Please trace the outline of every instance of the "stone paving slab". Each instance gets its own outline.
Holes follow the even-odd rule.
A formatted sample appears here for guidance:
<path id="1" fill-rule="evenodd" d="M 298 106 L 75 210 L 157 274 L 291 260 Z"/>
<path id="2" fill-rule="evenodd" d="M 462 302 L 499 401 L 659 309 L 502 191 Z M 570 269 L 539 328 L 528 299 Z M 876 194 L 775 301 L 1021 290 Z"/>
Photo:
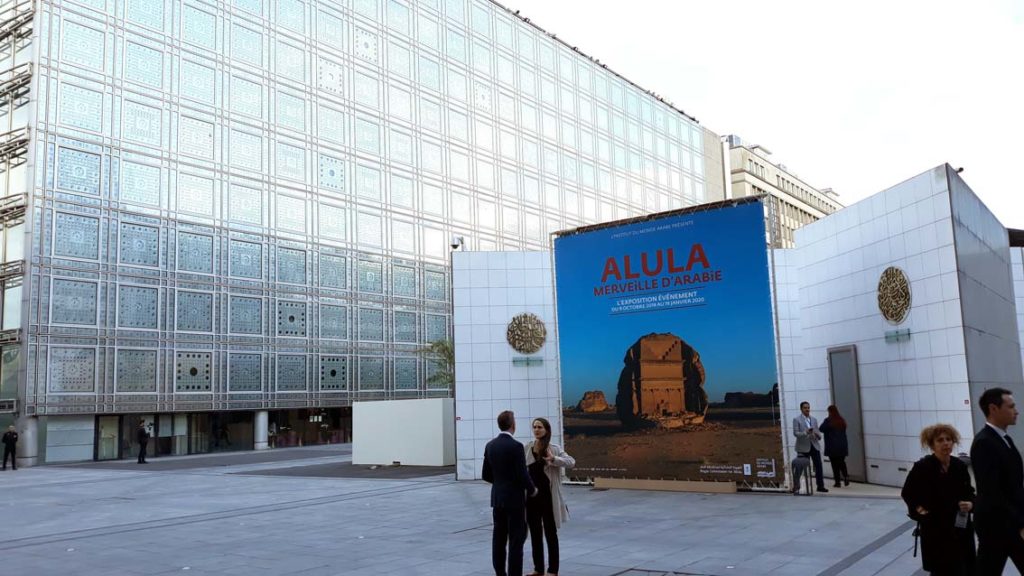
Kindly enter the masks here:
<path id="1" fill-rule="evenodd" d="M 331 462 L 333 463 L 300 466 L 278 467 L 267 469 L 259 469 L 233 473 L 238 474 L 264 476 L 272 476 L 338 478 L 349 478 L 407 480 L 422 478 L 435 478 L 439 476 L 448 476 L 447 480 L 454 480 L 454 466 L 435 467 L 425 466 L 377 466 L 355 465 L 348 462 Z"/>
<path id="2" fill-rule="evenodd" d="M 143 468 L 153 471 L 165 471 L 234 466 L 244 464 L 270 463 L 335 456 L 351 456 L 351 444 L 339 444 L 305 448 L 284 448 L 261 451 L 244 451 L 185 456 L 177 456 L 147 457 L 147 464 L 138 464 L 134 457 L 130 459 L 96 462 L 86 462 L 56 465 L 62 467 L 138 471 Z"/>
<path id="3" fill-rule="evenodd" d="M 5 537 L 0 543 L 3 573 L 42 575 L 263 574 L 484 576 L 492 573 L 489 554 L 491 531 L 488 484 L 452 481 L 447 473 L 410 479 L 309 476 L 340 465 L 323 457 L 347 461 L 345 454 L 308 453 L 293 459 L 282 449 L 276 462 L 251 464 L 244 459 L 165 470 L 139 466 L 124 470 L 105 466 L 41 467 L 0 475 L 0 516 L 5 519 Z M 748 493 L 721 495 L 626 491 L 596 491 L 584 486 L 566 486 L 565 492 L 573 518 L 560 531 L 563 576 L 729 575 L 838 575 L 909 576 L 919 573 L 919 559 L 911 557 L 912 541 L 903 529 L 906 519 L 902 501 L 885 498 L 827 498 Z M 531 569 L 528 543 L 524 566 Z"/>

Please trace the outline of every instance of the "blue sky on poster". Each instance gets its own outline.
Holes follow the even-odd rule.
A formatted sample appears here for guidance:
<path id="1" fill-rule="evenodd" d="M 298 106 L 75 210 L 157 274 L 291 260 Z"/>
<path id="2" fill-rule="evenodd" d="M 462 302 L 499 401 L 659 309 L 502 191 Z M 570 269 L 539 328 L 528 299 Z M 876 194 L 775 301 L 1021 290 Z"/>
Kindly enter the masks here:
<path id="1" fill-rule="evenodd" d="M 679 0 L 498 0 L 506 6 L 643 87 L 666 98 L 718 134 L 734 133 L 774 151 L 775 158 L 813 186 L 834 188 L 848 205 L 944 162 L 964 168 L 963 178 L 1006 226 L 1024 228 L 1024 183 L 1013 174 L 1024 156 L 1024 2 L 1019 0 L 935 1 L 916 0 L 851 2 L 732 0 L 727 2 Z"/>
<path id="2" fill-rule="evenodd" d="M 758 203 L 599 230 L 555 240 L 560 362 L 564 404 L 575 405 L 586 391 L 602 390 L 609 403 L 614 403 L 625 352 L 641 337 L 651 333 L 671 333 L 683 339 L 699 353 L 706 372 L 704 387 L 711 402 L 720 402 L 729 391 L 768 393 L 777 378 L 774 335 L 768 279 L 768 263 L 764 244 L 763 207 Z M 624 301 L 634 302 L 662 294 L 686 296 L 693 292 L 704 301 L 700 306 L 613 314 L 615 305 Z M 695 262 L 688 274 L 720 270 L 721 281 L 664 286 L 662 280 L 684 277 L 686 273 L 669 273 L 668 249 L 674 249 L 674 266 L 686 267 L 693 244 L 700 243 L 709 268 Z M 654 282 L 654 286 L 619 296 L 594 296 L 595 287 Z M 648 272 L 661 271 L 652 277 L 642 273 L 641 253 L 648 253 Z M 609 257 L 615 257 L 620 278 L 607 274 Z M 628 279 L 625 258 L 629 256 L 633 279 Z M 657 250 L 662 250 L 660 269 L 655 263 Z"/>

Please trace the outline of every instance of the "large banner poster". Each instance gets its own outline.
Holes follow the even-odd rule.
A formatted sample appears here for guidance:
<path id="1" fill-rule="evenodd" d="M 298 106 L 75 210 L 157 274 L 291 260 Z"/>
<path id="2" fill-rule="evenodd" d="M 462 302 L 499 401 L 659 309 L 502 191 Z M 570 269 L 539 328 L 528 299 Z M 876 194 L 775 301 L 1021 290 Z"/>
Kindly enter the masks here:
<path id="1" fill-rule="evenodd" d="M 699 480 L 775 484 L 784 481 L 778 398 L 776 353 L 763 204 L 757 200 L 667 214 L 646 219 L 559 233 L 554 242 L 558 330 L 563 400 L 563 420 L 566 449 L 578 462 L 570 477 Z"/>

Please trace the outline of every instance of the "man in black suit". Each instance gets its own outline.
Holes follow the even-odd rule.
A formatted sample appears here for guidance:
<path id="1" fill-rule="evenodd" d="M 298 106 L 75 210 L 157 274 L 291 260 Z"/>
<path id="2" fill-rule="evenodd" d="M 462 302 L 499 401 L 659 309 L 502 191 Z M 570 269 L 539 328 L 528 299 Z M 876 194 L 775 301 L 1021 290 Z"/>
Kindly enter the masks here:
<path id="1" fill-rule="evenodd" d="M 139 464 L 147 463 L 146 458 L 147 445 L 150 438 L 150 435 L 146 428 L 145 421 L 140 418 L 136 433 L 139 446 L 139 450 L 137 462 Z"/>
<path id="2" fill-rule="evenodd" d="M 976 433 L 971 449 L 971 461 L 977 485 L 977 499 L 975 507 L 975 521 L 979 542 L 976 574 L 982 576 L 1001 576 L 1008 556 L 1020 572 L 1024 573 L 1024 465 L 1021 455 L 1006 429 L 1016 423 L 1018 413 L 1011 391 L 1000 388 L 985 390 L 979 400 L 979 405 L 986 417 L 986 426 Z"/>
<path id="3" fill-rule="evenodd" d="M 504 411 L 496 417 L 500 434 L 486 445 L 483 464 L 482 476 L 485 481 L 492 484 L 491 503 L 494 526 L 492 540 L 492 561 L 496 576 L 522 576 L 523 550 L 527 532 L 525 507 L 527 494 L 531 497 L 537 494 L 537 490 L 529 476 L 525 461 L 525 450 L 523 445 L 514 439 L 515 425 L 514 412 Z M 508 547 L 508 567 L 506 571 L 506 542 Z"/>

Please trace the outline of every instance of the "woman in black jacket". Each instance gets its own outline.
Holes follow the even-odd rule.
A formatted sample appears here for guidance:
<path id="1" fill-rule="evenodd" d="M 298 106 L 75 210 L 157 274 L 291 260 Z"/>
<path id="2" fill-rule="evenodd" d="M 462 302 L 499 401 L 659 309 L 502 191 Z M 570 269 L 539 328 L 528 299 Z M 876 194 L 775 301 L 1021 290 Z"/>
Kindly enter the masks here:
<path id="1" fill-rule="evenodd" d="M 953 447 L 961 441 L 957 430 L 948 424 L 936 424 L 925 428 L 921 433 L 921 445 L 931 447 L 932 454 L 917 461 L 908 475 L 901 494 L 908 507 L 908 515 L 919 522 L 923 569 L 934 575 L 965 576 L 972 574 L 975 557 L 975 547 L 973 529 L 969 514 L 973 510 L 974 492 L 966 463 L 952 456 Z"/>
<path id="2" fill-rule="evenodd" d="M 849 487 L 849 475 L 845 461 L 848 455 L 848 442 L 846 432 L 847 424 L 835 405 L 830 405 L 827 409 L 828 415 L 819 426 L 819 430 L 823 435 L 825 444 L 824 449 L 825 456 L 829 458 L 836 487 L 841 487 L 841 481 L 845 479 L 845 485 Z"/>

